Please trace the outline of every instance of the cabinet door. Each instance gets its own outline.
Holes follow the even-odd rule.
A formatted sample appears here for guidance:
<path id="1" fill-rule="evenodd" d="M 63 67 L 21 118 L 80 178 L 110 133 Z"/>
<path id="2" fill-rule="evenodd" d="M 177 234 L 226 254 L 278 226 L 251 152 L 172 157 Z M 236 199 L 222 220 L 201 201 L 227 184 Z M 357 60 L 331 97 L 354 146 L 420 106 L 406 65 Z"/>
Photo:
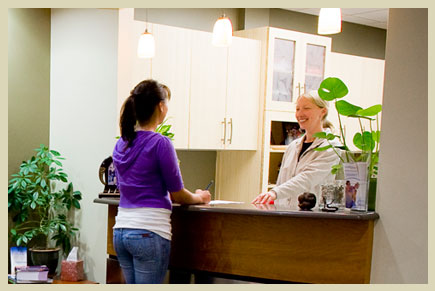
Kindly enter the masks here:
<path id="1" fill-rule="evenodd" d="M 261 43 L 255 40 L 233 37 L 233 41 L 228 51 L 228 79 L 226 108 L 227 126 L 226 149 L 243 150 L 257 150 L 259 112 L 260 76 Z"/>
<path id="2" fill-rule="evenodd" d="M 286 111 L 293 110 L 293 103 L 297 95 L 297 82 L 298 68 L 302 66 L 302 62 L 297 54 L 300 36 L 299 33 L 280 29 L 270 28 L 269 32 L 268 49 L 268 62 L 266 88 L 266 109 L 271 110 Z"/>
<path id="3" fill-rule="evenodd" d="M 382 104 L 383 95 L 384 67 L 385 61 L 383 60 L 369 58 L 336 53 L 331 53 L 331 76 L 340 78 L 348 87 L 349 93 L 342 99 L 359 106 L 365 108 L 378 104 Z M 351 150 L 358 150 L 353 144 L 353 137 L 356 133 L 361 131 L 358 119 L 345 117 L 341 117 L 342 124 L 345 128 L 346 136 L 346 143 Z M 339 125 L 337 112 L 332 101 L 330 107 L 329 119 L 333 124 L 337 133 L 339 132 Z M 362 120 L 362 125 L 365 130 L 370 130 L 370 126 L 367 120 Z M 374 131 L 376 128 L 376 124 L 374 121 L 372 124 Z M 379 116 L 379 126 L 381 123 L 381 113 Z"/>
<path id="4" fill-rule="evenodd" d="M 267 79 L 266 88 L 266 110 L 285 111 L 295 111 L 295 100 L 306 91 L 317 90 L 320 83 L 323 79 L 327 70 L 329 56 L 331 44 L 331 38 L 320 36 L 280 29 L 270 28 L 269 38 Z"/>
<path id="5" fill-rule="evenodd" d="M 212 46 L 212 34 L 204 32 L 195 32 L 192 42 L 191 83 L 189 147 L 191 149 L 223 149 L 224 145 L 223 141 L 226 122 L 224 121 L 225 115 L 225 104 L 227 81 L 227 48 L 217 47 Z"/>
<path id="6" fill-rule="evenodd" d="M 190 70 L 190 57 L 192 30 L 153 24 L 153 29 L 156 45 L 156 52 L 155 56 L 152 60 L 152 78 L 168 86 L 171 91 L 171 99 L 169 103 L 169 110 L 167 116 L 167 124 L 172 125 L 171 132 L 174 133 L 174 145 L 176 149 L 188 149 L 189 111 Z"/>
<path id="7" fill-rule="evenodd" d="M 317 91 L 321 82 L 324 79 L 327 72 L 327 66 L 329 62 L 331 46 L 331 39 L 326 37 L 304 34 L 301 38 L 301 51 L 300 56 L 304 61 L 299 81 L 301 85 L 301 93 L 308 92 L 313 90 Z"/>

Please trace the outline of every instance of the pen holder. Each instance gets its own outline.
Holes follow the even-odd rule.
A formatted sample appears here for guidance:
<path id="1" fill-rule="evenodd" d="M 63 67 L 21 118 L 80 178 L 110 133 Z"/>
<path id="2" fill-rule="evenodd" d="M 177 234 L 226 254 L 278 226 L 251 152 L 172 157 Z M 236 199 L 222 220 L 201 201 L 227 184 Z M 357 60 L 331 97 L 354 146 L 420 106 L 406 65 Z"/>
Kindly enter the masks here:
<path id="1" fill-rule="evenodd" d="M 63 260 L 61 266 L 61 280 L 68 281 L 79 281 L 84 279 L 84 277 L 83 260 L 75 261 L 69 261 Z"/>

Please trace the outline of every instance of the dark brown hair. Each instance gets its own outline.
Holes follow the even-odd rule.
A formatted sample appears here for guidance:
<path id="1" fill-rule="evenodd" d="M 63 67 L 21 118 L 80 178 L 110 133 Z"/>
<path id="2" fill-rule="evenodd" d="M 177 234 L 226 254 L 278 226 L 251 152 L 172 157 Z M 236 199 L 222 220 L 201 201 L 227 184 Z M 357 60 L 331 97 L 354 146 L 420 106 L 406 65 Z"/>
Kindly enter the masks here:
<path id="1" fill-rule="evenodd" d="M 156 108 L 160 102 L 170 98 L 171 93 L 168 87 L 152 79 L 148 79 L 141 82 L 135 86 L 133 90 L 131 90 L 130 95 L 125 101 L 121 109 L 120 120 L 120 124 L 121 138 L 127 142 L 126 148 L 129 147 L 136 136 L 135 128 L 137 124 L 143 125 L 149 122 Z"/>

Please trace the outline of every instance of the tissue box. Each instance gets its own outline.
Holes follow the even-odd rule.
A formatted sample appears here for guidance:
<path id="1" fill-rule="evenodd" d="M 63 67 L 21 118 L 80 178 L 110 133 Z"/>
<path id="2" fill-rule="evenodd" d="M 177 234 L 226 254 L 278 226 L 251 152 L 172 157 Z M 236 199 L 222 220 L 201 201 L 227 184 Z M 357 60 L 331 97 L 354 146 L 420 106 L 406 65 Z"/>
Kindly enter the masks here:
<path id="1" fill-rule="evenodd" d="M 61 280 L 68 281 L 79 281 L 84 279 L 84 277 L 83 260 L 75 261 L 71 261 L 63 260 L 61 266 Z"/>

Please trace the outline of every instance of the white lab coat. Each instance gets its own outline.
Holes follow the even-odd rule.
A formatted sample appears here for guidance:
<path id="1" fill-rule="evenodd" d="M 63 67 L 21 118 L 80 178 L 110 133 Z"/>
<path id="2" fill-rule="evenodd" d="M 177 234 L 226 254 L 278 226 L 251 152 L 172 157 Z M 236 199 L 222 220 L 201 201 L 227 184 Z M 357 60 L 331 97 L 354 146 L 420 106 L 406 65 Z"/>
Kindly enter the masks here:
<path id="1" fill-rule="evenodd" d="M 311 146 L 303 153 L 298 162 L 298 156 L 302 148 L 302 144 L 305 139 L 305 135 L 290 143 L 284 154 L 277 181 L 277 186 L 271 189 L 277 194 L 277 204 L 283 203 L 293 208 L 298 209 L 298 196 L 304 192 L 310 192 L 315 194 L 317 200 L 316 207 L 318 206 L 321 192 L 321 184 L 333 181 L 336 177 L 331 174 L 331 166 L 339 163 L 339 158 L 332 148 L 325 151 L 314 151 L 314 148 L 327 146 L 328 142 L 323 139 L 316 138 Z M 334 139 L 333 144 L 338 145 L 338 141 Z M 323 131 L 330 133 L 329 129 Z"/>

